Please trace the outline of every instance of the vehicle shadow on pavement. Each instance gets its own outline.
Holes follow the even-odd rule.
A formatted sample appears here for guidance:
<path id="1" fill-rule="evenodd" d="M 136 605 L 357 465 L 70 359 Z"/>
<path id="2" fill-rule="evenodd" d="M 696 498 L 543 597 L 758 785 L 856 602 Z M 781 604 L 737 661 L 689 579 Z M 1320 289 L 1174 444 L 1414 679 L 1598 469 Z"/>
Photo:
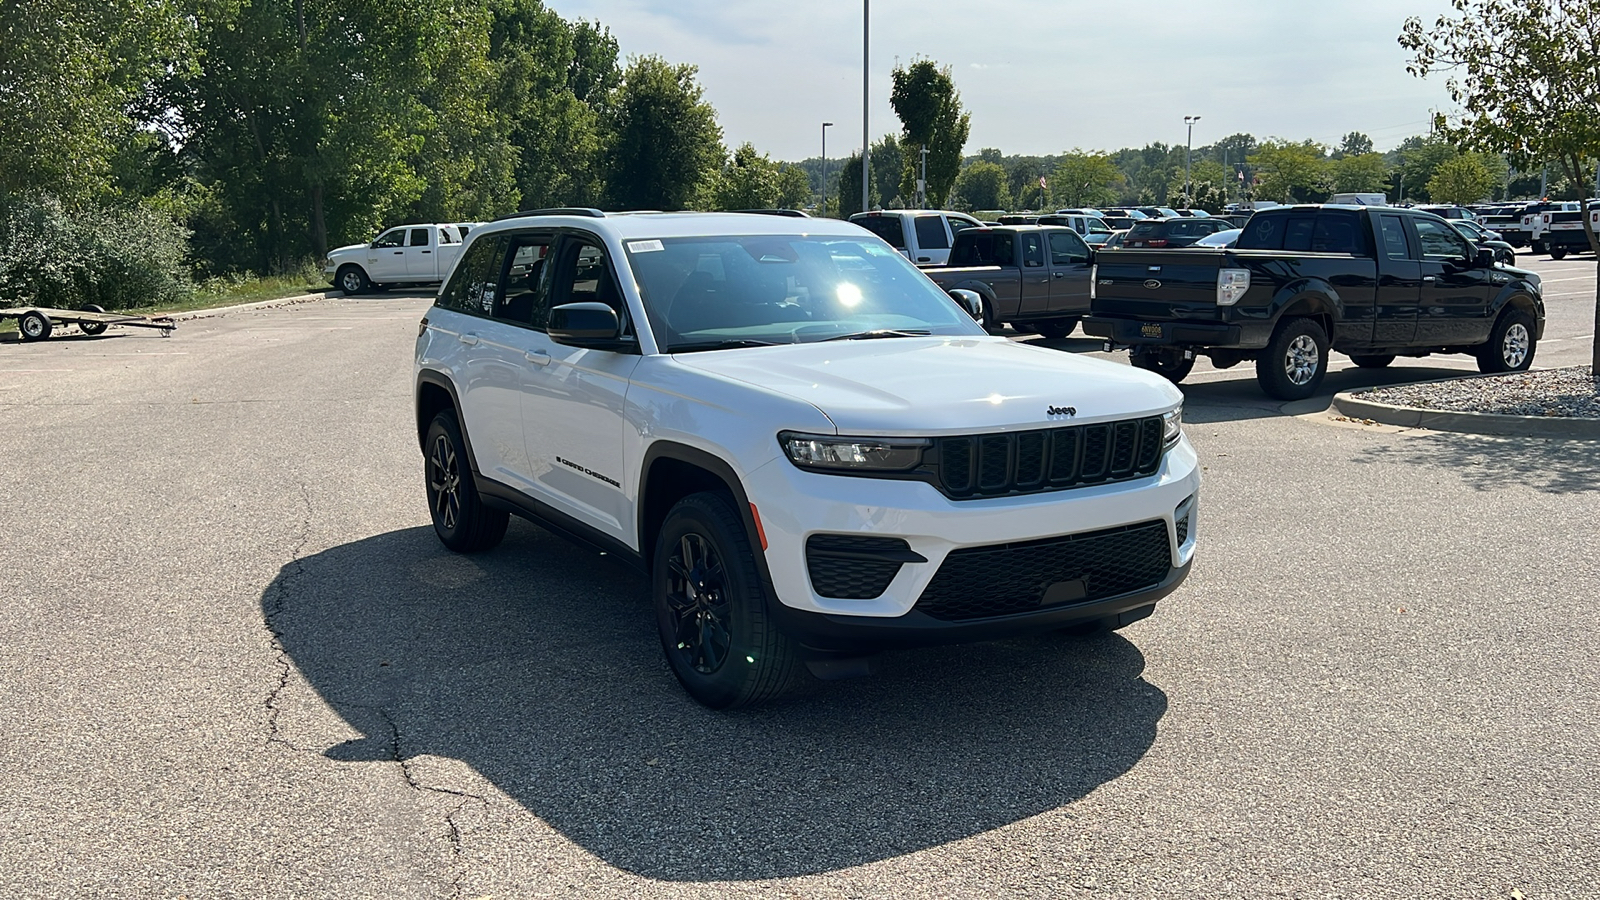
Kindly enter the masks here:
<path id="1" fill-rule="evenodd" d="M 1557 438 L 1483 435 L 1439 432 L 1416 435 L 1409 440 L 1368 447 L 1352 459 L 1355 464 L 1397 463 L 1455 472 L 1467 485 L 1484 492 L 1513 487 L 1529 487 L 1545 493 L 1600 493 L 1600 441 Z"/>
<path id="2" fill-rule="evenodd" d="M 378 761 L 431 755 L 459 759 L 561 834 L 614 867 L 648 877 L 672 881 L 745 880 L 828 872 L 959 840 L 1068 804 L 1132 768 L 1150 748 L 1168 704 L 1165 694 L 1141 678 L 1145 658 L 1118 634 L 1075 639 L 1060 635 L 891 654 L 872 678 L 823 684 L 781 704 L 721 714 L 700 708 L 682 692 L 663 661 L 643 578 L 621 565 L 515 520 L 502 547 L 470 558 L 445 552 L 429 528 L 412 528 L 342 545 L 288 564 L 262 597 L 263 610 L 294 665 L 335 711 L 366 737 L 323 749 L 331 759 Z"/>

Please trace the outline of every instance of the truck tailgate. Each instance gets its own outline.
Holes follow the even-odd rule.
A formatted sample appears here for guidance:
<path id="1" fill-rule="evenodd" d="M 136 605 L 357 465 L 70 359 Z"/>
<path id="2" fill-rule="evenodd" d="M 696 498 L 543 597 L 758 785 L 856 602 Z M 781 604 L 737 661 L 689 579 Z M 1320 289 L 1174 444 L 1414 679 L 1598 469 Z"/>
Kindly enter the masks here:
<path id="1" fill-rule="evenodd" d="M 1216 302 L 1218 273 L 1224 266 L 1225 250 L 1118 250 L 1098 253 L 1093 314 L 1134 316 L 1160 319 L 1214 319 L 1217 314 Z"/>

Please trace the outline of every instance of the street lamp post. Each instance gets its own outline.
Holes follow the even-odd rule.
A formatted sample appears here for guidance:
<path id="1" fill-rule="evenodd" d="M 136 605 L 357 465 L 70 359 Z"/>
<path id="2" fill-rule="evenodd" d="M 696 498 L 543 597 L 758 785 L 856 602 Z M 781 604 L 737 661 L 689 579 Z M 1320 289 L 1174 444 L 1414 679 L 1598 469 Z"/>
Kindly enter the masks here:
<path id="1" fill-rule="evenodd" d="M 1186 143 L 1185 188 L 1184 200 L 1186 209 L 1191 205 L 1192 183 L 1190 175 L 1192 152 L 1192 132 L 1194 123 L 1200 120 L 1202 116 L 1185 116 L 1184 121 L 1188 130 L 1188 136 Z"/>
<path id="2" fill-rule="evenodd" d="M 863 127 L 862 150 L 862 212 L 870 212 L 870 151 L 869 105 L 870 101 L 869 84 L 869 38 L 870 0 L 863 0 Z"/>
<path id="3" fill-rule="evenodd" d="M 821 146 L 822 176 L 821 203 L 819 214 L 826 217 L 826 202 L 827 186 L 826 182 L 827 168 L 826 143 L 826 129 L 835 123 L 823 122 L 821 126 Z"/>
<path id="4" fill-rule="evenodd" d="M 920 150 L 921 170 L 921 176 L 918 182 L 918 208 L 926 208 L 926 162 L 929 151 L 926 145 L 922 145 Z"/>

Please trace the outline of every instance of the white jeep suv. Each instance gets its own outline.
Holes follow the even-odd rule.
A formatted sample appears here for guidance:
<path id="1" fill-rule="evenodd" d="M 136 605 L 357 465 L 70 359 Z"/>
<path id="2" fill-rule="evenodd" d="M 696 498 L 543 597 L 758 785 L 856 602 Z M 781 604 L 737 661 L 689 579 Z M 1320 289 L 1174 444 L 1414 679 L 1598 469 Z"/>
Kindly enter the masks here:
<path id="1" fill-rule="evenodd" d="M 1165 379 L 1134 368 L 988 336 L 959 305 L 885 242 L 846 222 L 758 215 L 551 210 L 520 214 L 478 227 L 419 329 L 416 347 L 416 413 L 433 524 L 444 545 L 461 552 L 487 551 L 502 539 L 511 512 L 628 561 L 649 575 L 664 653 L 687 692 L 709 707 L 725 708 L 771 699 L 809 671 L 826 678 L 861 672 L 869 655 L 886 647 L 969 641 L 1055 628 L 1117 628 L 1143 617 L 1187 576 L 1194 549 L 1198 465 L 1180 427 L 1181 393 Z"/>

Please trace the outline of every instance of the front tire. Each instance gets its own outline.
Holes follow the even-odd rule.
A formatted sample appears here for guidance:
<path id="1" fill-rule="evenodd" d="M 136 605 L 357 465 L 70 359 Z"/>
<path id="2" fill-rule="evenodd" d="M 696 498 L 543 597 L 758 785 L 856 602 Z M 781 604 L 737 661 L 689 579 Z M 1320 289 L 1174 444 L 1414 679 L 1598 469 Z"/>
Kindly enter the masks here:
<path id="1" fill-rule="evenodd" d="M 1477 358 L 1480 371 L 1487 374 L 1526 371 L 1531 364 L 1536 350 L 1537 341 L 1534 335 L 1536 323 L 1532 315 L 1523 310 L 1512 308 L 1505 311 L 1497 321 L 1488 342 L 1477 349 Z"/>
<path id="2" fill-rule="evenodd" d="M 43 341 L 49 338 L 53 330 L 53 322 L 43 313 L 36 311 L 31 311 L 22 315 L 18 320 L 18 326 L 21 339 L 25 342 Z"/>
<path id="3" fill-rule="evenodd" d="M 1048 339 L 1063 339 L 1070 335 L 1079 324 L 1079 317 L 1070 316 L 1060 318 L 1050 319 L 1029 323 L 1044 337 Z"/>
<path id="4" fill-rule="evenodd" d="M 982 317 L 978 323 L 988 334 L 995 335 L 1003 334 L 1004 324 L 997 319 L 993 303 L 988 298 L 984 298 L 982 304 Z"/>
<path id="5" fill-rule="evenodd" d="M 108 324 L 103 322 L 80 322 L 79 327 L 83 334 L 91 336 L 97 336 L 102 334 L 108 329 Z M 79 307 L 79 311 L 103 314 L 107 311 L 97 304 L 87 304 Z"/>
<path id="6" fill-rule="evenodd" d="M 452 411 L 438 413 L 430 425 L 425 440 L 425 489 L 436 534 L 446 547 L 459 553 L 472 553 L 492 549 L 503 540 L 509 521 L 508 512 L 486 508 L 476 488 L 461 430 Z"/>
<path id="7" fill-rule="evenodd" d="M 1362 368 L 1376 369 L 1388 367 L 1396 358 L 1396 354 L 1382 354 L 1360 355 L 1353 354 L 1349 357 L 1355 365 Z"/>
<path id="8" fill-rule="evenodd" d="M 1294 318 L 1281 323 L 1256 363 L 1257 380 L 1264 392 L 1275 399 L 1289 401 L 1305 399 L 1315 394 L 1326 374 L 1329 346 L 1328 334 L 1314 319 Z"/>
<path id="9" fill-rule="evenodd" d="M 1555 260 L 1562 260 L 1567 254 L 1567 249 L 1563 246 L 1551 246 L 1549 253 L 1550 257 Z"/>
<path id="10" fill-rule="evenodd" d="M 652 588 L 660 638 L 667 661 L 685 690 L 699 703 L 713 709 L 729 709 L 767 701 L 789 691 L 799 679 L 803 665 L 791 640 L 779 631 L 767 614 L 767 601 L 748 536 L 731 497 L 723 492 L 700 492 L 681 499 L 667 515 L 657 539 L 652 564 Z"/>
<path id="11" fill-rule="evenodd" d="M 1186 358 L 1181 351 L 1171 348 L 1132 353 L 1129 360 L 1133 366 L 1158 374 L 1175 384 L 1181 383 L 1192 370 L 1195 361 L 1193 357 Z"/>
<path id="12" fill-rule="evenodd" d="M 345 295 L 350 296 L 366 291 L 371 287 L 371 283 L 362 268 L 356 265 L 347 265 L 340 268 L 336 274 L 336 282 Z"/>

